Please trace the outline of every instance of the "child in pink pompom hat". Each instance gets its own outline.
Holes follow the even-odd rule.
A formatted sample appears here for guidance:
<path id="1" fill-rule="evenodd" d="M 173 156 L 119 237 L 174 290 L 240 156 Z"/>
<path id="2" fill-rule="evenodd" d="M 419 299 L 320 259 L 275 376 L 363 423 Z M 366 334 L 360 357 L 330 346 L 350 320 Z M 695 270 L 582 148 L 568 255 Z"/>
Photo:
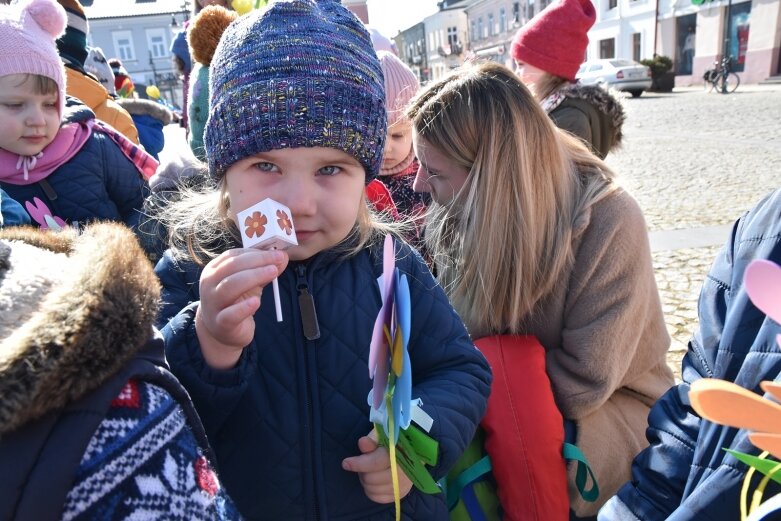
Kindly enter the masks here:
<path id="1" fill-rule="evenodd" d="M 412 185 L 419 166 L 412 147 L 412 123 L 404 114 L 406 107 L 421 87 L 415 73 L 393 53 L 385 51 L 376 51 L 383 71 L 386 96 L 386 112 L 388 120 L 388 126 L 382 165 L 378 177 L 387 187 L 401 217 L 413 220 L 415 227 L 411 236 L 407 237 L 416 247 L 422 246 L 420 239 L 422 235 L 419 229 L 422 224 L 422 218 L 429 200 L 428 194 L 415 192 Z"/>
<path id="2" fill-rule="evenodd" d="M 66 98 L 66 74 L 54 40 L 65 30 L 67 20 L 65 10 L 55 0 L 27 0 L 10 5 L 0 5 L 0 144 L 0 188 L 24 207 L 33 222 L 46 229 L 59 229 L 71 225 L 79 227 L 93 220 L 119 221 L 136 230 L 141 217 L 140 210 L 148 190 L 146 179 L 155 173 L 157 162 L 113 128 L 95 118 L 94 113 L 74 98 Z"/>

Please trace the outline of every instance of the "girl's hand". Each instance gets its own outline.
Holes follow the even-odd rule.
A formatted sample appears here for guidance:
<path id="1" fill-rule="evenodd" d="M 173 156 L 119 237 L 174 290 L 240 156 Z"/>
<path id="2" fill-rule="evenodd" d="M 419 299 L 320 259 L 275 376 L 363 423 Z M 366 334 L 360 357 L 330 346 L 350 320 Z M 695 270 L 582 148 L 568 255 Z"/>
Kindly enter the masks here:
<path id="1" fill-rule="evenodd" d="M 200 305 L 196 311 L 195 326 L 202 353 L 208 365 L 217 369 L 229 369 L 237 363 L 242 351 L 252 340 L 255 328 L 254 315 L 260 306 L 260 296 L 264 287 L 282 272 L 288 264 L 288 255 L 282 251 L 263 251 L 255 249 L 232 249 L 224 252 L 205 266 L 200 278 Z"/>
<path id="2" fill-rule="evenodd" d="M 390 456 L 387 448 L 379 446 L 376 440 L 376 434 L 373 430 L 368 436 L 361 437 L 358 441 L 358 445 L 361 455 L 344 459 L 342 465 L 345 470 L 358 473 L 361 483 L 368 498 L 378 503 L 392 503 L 394 499 L 392 480 L 392 475 L 390 469 Z M 403 499 L 412 489 L 412 483 L 402 469 L 398 466 L 398 475 L 400 495 Z"/>

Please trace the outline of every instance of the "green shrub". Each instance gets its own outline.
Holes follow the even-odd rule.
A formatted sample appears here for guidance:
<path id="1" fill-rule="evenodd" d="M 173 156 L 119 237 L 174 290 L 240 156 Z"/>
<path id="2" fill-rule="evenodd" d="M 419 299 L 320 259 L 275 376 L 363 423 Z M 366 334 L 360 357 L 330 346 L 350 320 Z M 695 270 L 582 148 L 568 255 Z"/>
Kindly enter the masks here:
<path id="1" fill-rule="evenodd" d="M 664 74 L 671 70 L 673 66 L 673 62 L 668 56 L 657 55 L 652 59 L 643 59 L 640 63 L 647 66 L 651 69 L 652 78 L 655 79 L 661 78 Z"/>

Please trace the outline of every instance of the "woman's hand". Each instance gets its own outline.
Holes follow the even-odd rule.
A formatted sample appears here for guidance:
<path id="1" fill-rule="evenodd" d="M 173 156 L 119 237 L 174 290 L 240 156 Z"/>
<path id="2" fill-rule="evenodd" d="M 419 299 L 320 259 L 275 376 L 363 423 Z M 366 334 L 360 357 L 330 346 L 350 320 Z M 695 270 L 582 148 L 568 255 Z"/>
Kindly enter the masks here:
<path id="1" fill-rule="evenodd" d="M 242 351 L 253 339 L 255 328 L 254 315 L 260 306 L 260 298 L 263 288 L 276 277 L 283 272 L 288 262 L 288 255 L 283 251 L 266 251 L 242 248 L 225 251 L 206 265 L 200 277 L 200 305 L 196 313 L 195 324 L 198 338 L 204 358 L 209 366 L 218 369 L 229 369 L 237 363 Z"/>

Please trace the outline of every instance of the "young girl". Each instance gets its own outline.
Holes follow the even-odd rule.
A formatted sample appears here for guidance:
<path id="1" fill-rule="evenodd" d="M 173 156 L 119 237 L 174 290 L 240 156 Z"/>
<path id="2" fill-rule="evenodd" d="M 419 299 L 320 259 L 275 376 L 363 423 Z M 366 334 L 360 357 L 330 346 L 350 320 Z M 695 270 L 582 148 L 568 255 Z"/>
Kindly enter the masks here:
<path id="1" fill-rule="evenodd" d="M 377 51 L 383 73 L 386 96 L 386 109 L 388 120 L 388 128 L 382 165 L 379 175 L 382 182 L 386 185 L 401 216 L 406 218 L 419 219 L 423 214 L 429 199 L 427 194 L 416 193 L 412 186 L 418 167 L 412 146 L 412 124 L 403 114 L 407 105 L 420 88 L 417 77 L 399 58 L 390 52 Z"/>
<path id="2" fill-rule="evenodd" d="M 157 165 L 153 159 L 119 133 L 95 120 L 91 111 L 70 97 L 66 111 L 64 70 L 53 40 L 65 27 L 65 11 L 53 0 L 33 0 L 21 5 L 0 6 L 0 45 L 3 49 L 0 60 L 0 187 L 11 197 L 23 205 L 35 223 L 44 228 L 52 228 L 99 219 L 121 221 L 134 228 L 139 221 L 143 199 L 149 191 L 144 177 L 152 176 Z"/>
<path id="3" fill-rule="evenodd" d="M 625 114 L 621 104 L 613 94 L 598 86 L 577 85 L 575 77 L 586 53 L 588 42 L 588 32 L 597 17 L 592 0 L 557 0 L 520 28 L 513 39 L 511 50 L 518 75 L 557 126 L 581 138 L 602 160 L 612 150 L 620 145 Z"/>
<path id="4" fill-rule="evenodd" d="M 630 461 L 646 444 L 644 433 L 649 407 L 674 381 L 664 358 L 669 342 L 653 273 L 647 233 L 642 213 L 632 197 L 614 184 L 614 174 L 573 137 L 558 132 L 525 87 L 511 71 L 494 63 L 465 68 L 429 86 L 413 102 L 408 112 L 413 121 L 416 154 L 421 163 L 414 187 L 430 193 L 433 199 L 424 239 L 438 271 L 438 278 L 474 339 L 494 335 L 533 335 L 546 350 L 546 367 L 556 404 L 567 424 L 565 430 L 586 456 L 596 476 L 601 494 L 594 504 L 571 497 L 571 505 L 579 515 L 591 515 L 629 476 Z M 518 367 L 520 379 L 529 367 Z"/>
<path id="5" fill-rule="evenodd" d="M 190 219 L 174 218 L 174 246 L 157 265 L 168 307 L 161 320 L 165 322 L 174 308 L 182 309 L 164 328 L 170 365 L 190 392 L 205 425 L 227 491 L 247 519 L 300 519 L 391 520 L 394 511 L 389 454 L 374 441 L 367 398 L 371 384 L 367 369 L 370 337 L 381 302 L 377 281 L 383 267 L 381 241 L 386 229 L 374 222 L 365 202 L 364 187 L 380 170 L 386 126 L 382 72 L 364 26 L 336 0 L 278 0 L 262 15 L 258 11 L 240 17 L 225 31 L 212 61 L 210 112 L 204 135 L 210 172 L 217 187 L 202 200 L 187 198 L 181 203 Z M 435 420 L 429 434 L 439 442 L 439 458 L 430 473 L 438 480 L 460 456 L 484 411 L 490 380 L 489 368 L 419 255 L 396 239 L 396 264 L 411 282 L 412 319 L 409 346 L 413 376 L 413 396 L 422 398 L 422 408 Z M 268 196 L 290 207 L 299 245 L 282 252 L 241 248 L 234 215 Z M 446 520 L 448 515 L 443 495 L 426 495 L 414 489 L 402 472 L 401 485 L 403 519 Z M 278 277 L 283 321 L 277 323 L 270 281 Z"/>

